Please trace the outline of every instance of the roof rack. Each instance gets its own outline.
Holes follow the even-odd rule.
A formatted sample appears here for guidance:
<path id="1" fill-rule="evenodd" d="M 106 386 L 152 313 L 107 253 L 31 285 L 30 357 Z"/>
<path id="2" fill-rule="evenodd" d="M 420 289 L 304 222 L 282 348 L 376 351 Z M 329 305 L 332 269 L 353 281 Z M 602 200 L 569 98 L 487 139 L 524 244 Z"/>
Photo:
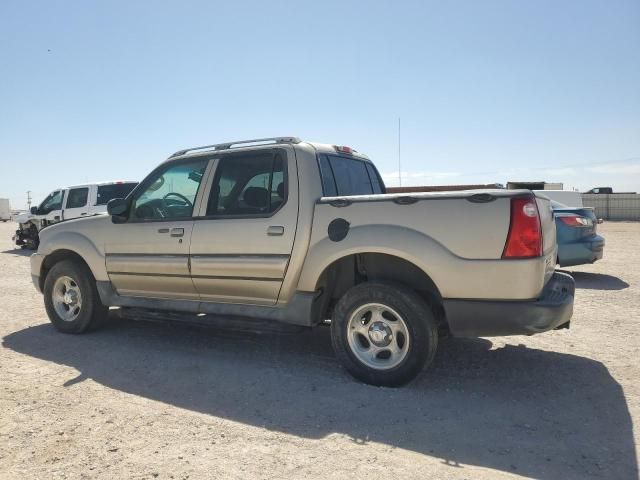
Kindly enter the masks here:
<path id="1" fill-rule="evenodd" d="M 290 136 L 292 137 L 273 137 L 238 141 L 225 143 L 208 145 L 180 150 L 171 155 L 169 158 L 172 158 L 183 155 L 189 152 L 197 150 L 215 150 L 213 151 L 227 150 L 248 144 L 247 146 L 257 146 L 265 144 L 296 144 L 301 142 L 300 138 Z"/>

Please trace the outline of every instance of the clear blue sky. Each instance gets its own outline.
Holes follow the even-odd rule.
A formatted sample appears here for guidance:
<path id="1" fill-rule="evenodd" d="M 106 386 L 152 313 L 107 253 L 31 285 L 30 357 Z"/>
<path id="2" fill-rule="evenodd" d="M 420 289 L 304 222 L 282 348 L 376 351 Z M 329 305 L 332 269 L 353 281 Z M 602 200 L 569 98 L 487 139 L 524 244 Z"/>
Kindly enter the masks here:
<path id="1" fill-rule="evenodd" d="M 0 197 L 10 197 L 15 207 L 24 207 L 24 191 L 31 189 L 37 202 L 54 187 L 93 180 L 140 179 L 171 152 L 186 146 L 272 135 L 297 135 L 309 140 L 349 145 L 370 155 L 390 184 L 397 183 L 397 118 L 402 118 L 402 167 L 405 184 L 504 182 L 508 179 L 561 181 L 580 188 L 609 185 L 619 189 L 640 191 L 640 1 L 529 1 L 377 2 L 361 1 L 267 2 L 51 1 L 29 2 L 4 0 L 0 7 Z"/>

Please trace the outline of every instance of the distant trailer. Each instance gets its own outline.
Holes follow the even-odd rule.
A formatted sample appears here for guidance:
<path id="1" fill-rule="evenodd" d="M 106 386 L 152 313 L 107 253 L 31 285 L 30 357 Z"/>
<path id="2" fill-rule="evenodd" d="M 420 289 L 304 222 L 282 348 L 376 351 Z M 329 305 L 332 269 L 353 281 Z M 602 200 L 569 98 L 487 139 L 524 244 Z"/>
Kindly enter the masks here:
<path id="1" fill-rule="evenodd" d="M 10 203 L 9 199 L 5 198 L 0 198 L 0 221 L 5 222 L 11 220 L 11 212 Z"/>
<path id="2" fill-rule="evenodd" d="M 546 196 L 552 200 L 558 203 L 568 207 L 577 208 L 583 208 L 582 193 L 568 190 L 534 190 L 534 191 Z"/>
<path id="3" fill-rule="evenodd" d="M 518 189 L 539 190 L 563 190 L 563 183 L 557 182 L 546 182 L 542 181 L 536 182 L 513 182 L 509 181 L 511 182 L 507 182 L 507 189 L 510 190 Z"/>

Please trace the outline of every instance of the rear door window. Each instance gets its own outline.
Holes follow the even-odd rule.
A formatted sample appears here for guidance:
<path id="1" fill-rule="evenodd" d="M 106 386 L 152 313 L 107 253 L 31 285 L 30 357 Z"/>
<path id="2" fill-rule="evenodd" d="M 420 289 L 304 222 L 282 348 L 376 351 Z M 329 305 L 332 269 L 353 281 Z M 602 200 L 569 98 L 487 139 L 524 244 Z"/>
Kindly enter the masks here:
<path id="1" fill-rule="evenodd" d="M 239 156 L 222 157 L 219 161 L 207 206 L 207 216 L 269 216 L 279 209 L 287 200 L 287 182 L 285 165 L 283 157 L 278 153 L 256 153 Z"/>
<path id="2" fill-rule="evenodd" d="M 67 195 L 66 206 L 67 209 L 74 208 L 78 208 L 83 207 L 87 205 L 88 195 L 89 188 L 76 188 L 70 189 Z"/>
<path id="3" fill-rule="evenodd" d="M 106 205 L 111 199 L 118 198 L 126 198 L 137 184 L 134 182 L 125 182 L 127 183 L 122 183 L 102 185 L 98 186 L 96 205 Z"/>

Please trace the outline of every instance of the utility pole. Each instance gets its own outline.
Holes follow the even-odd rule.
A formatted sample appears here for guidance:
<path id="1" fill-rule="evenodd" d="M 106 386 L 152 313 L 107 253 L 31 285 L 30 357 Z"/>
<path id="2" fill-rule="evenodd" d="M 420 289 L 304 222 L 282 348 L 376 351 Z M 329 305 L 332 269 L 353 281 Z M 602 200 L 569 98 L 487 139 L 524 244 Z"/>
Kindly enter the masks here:
<path id="1" fill-rule="evenodd" d="M 399 184 L 400 188 L 402 186 L 401 171 L 401 121 L 399 116 L 398 118 L 398 168 Z"/>
<path id="2" fill-rule="evenodd" d="M 31 206 L 31 191 L 28 191 L 26 192 L 27 196 L 27 203 L 28 209 L 30 212 Z"/>

